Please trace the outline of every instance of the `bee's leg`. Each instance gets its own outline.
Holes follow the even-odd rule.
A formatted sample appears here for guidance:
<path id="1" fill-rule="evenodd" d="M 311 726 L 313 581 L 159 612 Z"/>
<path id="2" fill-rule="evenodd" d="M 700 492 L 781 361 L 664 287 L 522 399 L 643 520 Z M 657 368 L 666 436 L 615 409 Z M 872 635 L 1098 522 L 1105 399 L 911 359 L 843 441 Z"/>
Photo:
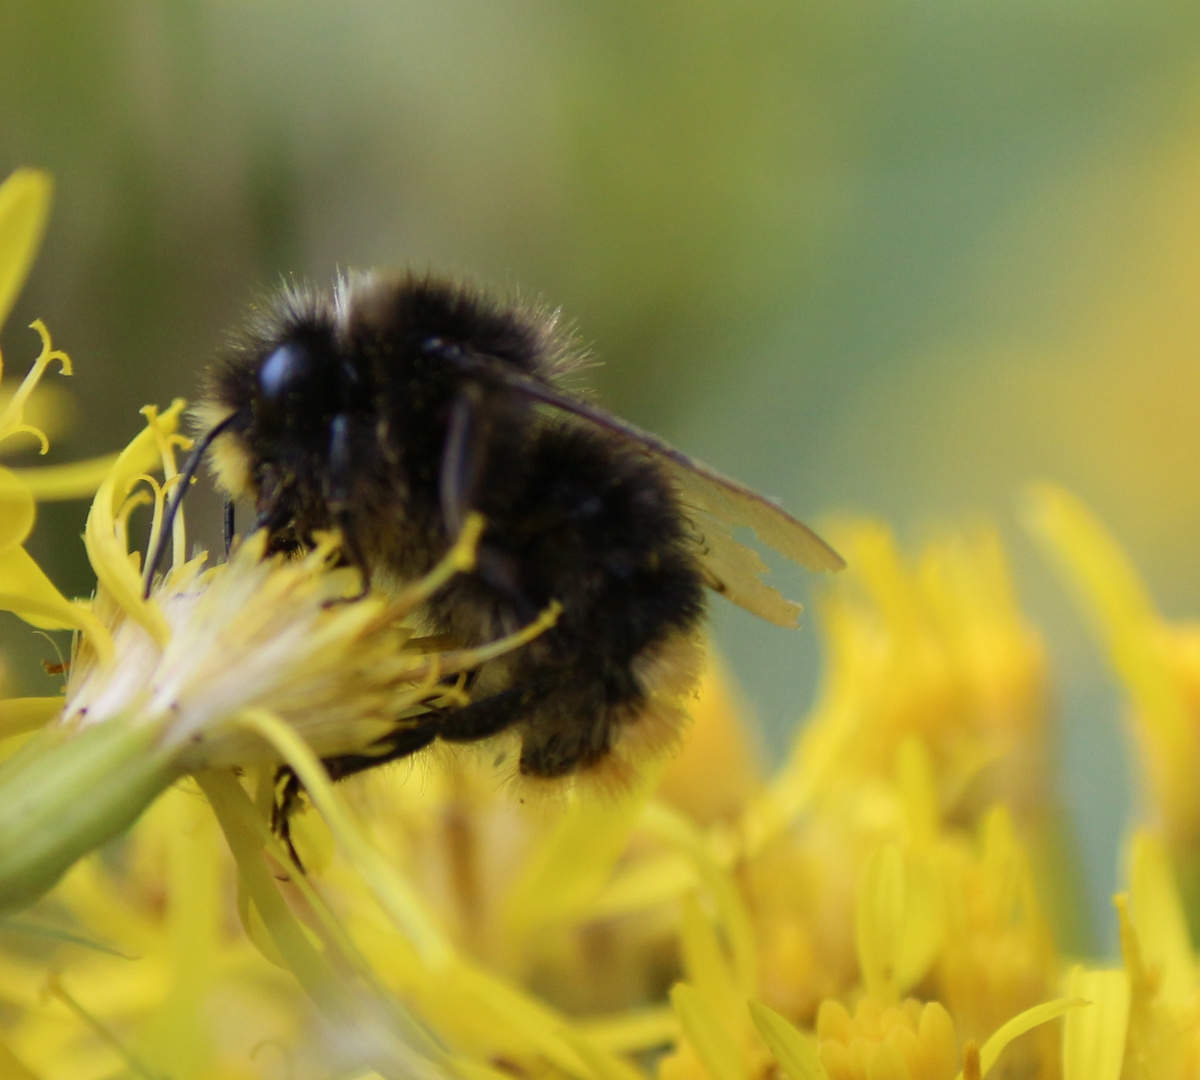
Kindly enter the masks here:
<path id="1" fill-rule="evenodd" d="M 379 754 L 346 754 L 323 759 L 322 762 L 332 780 L 337 781 L 379 765 L 411 755 L 428 745 L 437 736 L 439 728 L 437 722 L 427 722 L 418 725 L 401 729 L 376 741 L 373 745 L 380 748 Z M 277 770 L 275 778 L 276 797 L 271 816 L 271 829 L 287 847 L 290 855 L 298 867 L 304 869 L 291 840 L 290 818 L 298 808 L 304 789 L 299 778 L 290 766 L 284 765 Z"/>
<path id="2" fill-rule="evenodd" d="M 535 697 L 528 688 L 513 688 L 455 709 L 444 710 L 437 731 L 438 737 L 449 742 L 467 742 L 481 740 L 505 730 L 526 715 L 533 704 Z"/>
<path id="3" fill-rule="evenodd" d="M 356 531 L 353 494 L 353 481 L 355 465 L 351 443 L 350 417 L 343 413 L 335 416 L 330 425 L 330 439 L 326 495 L 328 503 L 341 534 L 341 552 L 346 562 L 360 572 L 361 589 L 357 595 L 346 598 L 348 602 L 364 598 L 370 590 L 371 572 L 359 537 Z"/>
<path id="4" fill-rule="evenodd" d="M 226 494 L 223 504 L 223 534 L 225 559 L 228 561 L 233 542 L 235 531 L 235 505 L 233 499 Z"/>
<path id="5" fill-rule="evenodd" d="M 341 552 L 345 561 L 359 572 L 361 585 L 358 593 L 345 599 L 345 603 L 363 599 L 368 595 L 371 585 L 371 570 L 354 527 L 354 515 L 350 509 L 339 510 L 336 516 L 341 538 Z"/>
<path id="6" fill-rule="evenodd" d="M 463 387 L 451 406 L 442 456 L 439 480 L 439 498 L 447 536 L 453 538 L 457 536 L 473 504 L 476 485 L 483 462 L 483 443 L 481 427 L 477 420 L 479 389 L 474 383 L 468 383 Z"/>
<path id="7" fill-rule="evenodd" d="M 451 742 L 468 742 L 480 740 L 505 730 L 528 714 L 541 698 L 537 688 L 524 687 L 509 689 L 459 708 L 433 710 L 416 725 L 399 729 L 372 744 L 378 753 L 337 755 L 322 761 L 332 780 L 341 780 L 380 765 L 409 756 L 424 748 L 436 738 Z M 290 837 L 290 817 L 298 807 L 303 786 L 291 767 L 284 765 L 276 773 L 276 800 L 272 813 L 271 828 L 286 845 L 296 865 L 303 868 Z"/>
<path id="8" fill-rule="evenodd" d="M 517 624 L 524 625 L 533 622 L 539 614 L 538 608 L 528 599 L 522 588 L 520 563 L 513 555 L 483 542 L 476 552 L 475 573 L 479 579 L 508 600 Z"/>
<path id="9" fill-rule="evenodd" d="M 271 819 L 271 830 L 286 847 L 289 854 L 296 867 L 303 871 L 303 864 L 292 841 L 290 825 L 292 816 L 298 808 L 303 789 L 298 777 L 290 766 L 282 766 L 275 774 L 275 801 L 272 808 Z"/>
<path id="10" fill-rule="evenodd" d="M 486 429 L 482 423 L 479 406 L 480 390 L 476 384 L 468 383 L 463 387 L 451 406 L 442 458 L 439 482 L 439 499 L 447 536 L 452 539 L 457 536 L 475 502 L 475 493 L 486 459 Z M 529 623 L 538 616 L 538 608 L 525 596 L 520 579 L 520 564 L 513 555 L 489 545 L 486 539 L 477 547 L 474 572 L 479 578 L 513 603 L 515 617 L 522 623 Z"/>

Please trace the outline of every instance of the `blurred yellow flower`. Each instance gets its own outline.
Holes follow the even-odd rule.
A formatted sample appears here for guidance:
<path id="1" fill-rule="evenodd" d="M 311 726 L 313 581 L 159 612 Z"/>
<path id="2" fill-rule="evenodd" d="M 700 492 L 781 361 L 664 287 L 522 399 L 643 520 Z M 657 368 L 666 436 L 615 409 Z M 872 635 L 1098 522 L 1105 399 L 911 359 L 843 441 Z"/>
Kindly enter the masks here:
<path id="1" fill-rule="evenodd" d="M 1027 502 L 1030 524 L 1082 604 L 1128 694 L 1130 728 L 1139 753 L 1146 801 L 1140 810 L 1148 822 L 1162 829 L 1176 856 L 1193 861 L 1200 837 L 1200 650 L 1200 621 L 1171 622 L 1161 616 L 1134 566 L 1116 542 L 1078 499 L 1059 488 L 1044 484 L 1030 491 Z"/>
<path id="2" fill-rule="evenodd" d="M 922 1005 L 912 998 L 897 1006 L 884 1007 L 868 997 L 859 1003 L 853 1016 L 838 1001 L 828 1001 L 822 1006 L 817 1023 L 821 1060 L 830 1080 L 866 1080 L 883 1074 L 924 1080 L 952 1080 L 959 1070 L 959 1050 L 953 1022 L 945 1009 L 936 1002 Z"/>

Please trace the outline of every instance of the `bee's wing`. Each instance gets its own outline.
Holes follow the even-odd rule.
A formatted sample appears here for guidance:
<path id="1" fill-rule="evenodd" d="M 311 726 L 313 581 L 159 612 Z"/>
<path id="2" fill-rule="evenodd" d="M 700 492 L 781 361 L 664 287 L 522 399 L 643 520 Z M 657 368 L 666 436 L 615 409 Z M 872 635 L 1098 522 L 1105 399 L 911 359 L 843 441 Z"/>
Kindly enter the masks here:
<path id="1" fill-rule="evenodd" d="M 761 578 L 770 570 L 758 553 L 735 539 L 729 526 L 708 512 L 689 506 L 684 508 L 696 532 L 695 547 L 705 584 L 748 611 L 779 626 L 794 627 L 798 625 L 801 605 L 786 598 Z"/>
<path id="2" fill-rule="evenodd" d="M 533 400 L 554 407 L 589 422 L 650 453 L 667 467 L 699 531 L 699 557 L 710 580 L 708 584 L 751 612 L 780 625 L 795 625 L 799 608 L 759 579 L 767 567 L 753 550 L 735 540 L 728 526 L 749 526 L 762 542 L 797 564 L 812 570 L 831 571 L 844 568 L 844 561 L 823 539 L 773 502 L 749 488 L 685 454 L 658 437 L 599 408 L 570 397 L 543 382 L 487 357 L 474 354 L 461 359 L 465 366 L 502 383 Z"/>

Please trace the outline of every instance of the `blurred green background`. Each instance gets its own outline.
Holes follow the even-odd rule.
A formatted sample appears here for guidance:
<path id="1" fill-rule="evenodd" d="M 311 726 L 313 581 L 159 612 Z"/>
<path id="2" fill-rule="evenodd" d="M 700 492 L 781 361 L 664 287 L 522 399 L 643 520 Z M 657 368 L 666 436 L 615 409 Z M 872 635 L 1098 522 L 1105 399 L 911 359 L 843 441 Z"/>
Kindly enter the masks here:
<path id="1" fill-rule="evenodd" d="M 438 3 L 5 0 L 0 9 L 0 173 L 27 162 L 52 169 L 59 191 L 46 247 L 1 343 L 15 372 L 36 347 L 24 325 L 40 315 L 77 363 L 75 425 L 55 442 L 55 461 L 115 448 L 139 427 L 138 406 L 192 393 L 198 371 L 254 291 L 292 273 L 326 283 L 338 268 L 390 264 L 471 273 L 560 303 L 607 365 L 595 374 L 606 404 L 817 521 L 830 511 L 866 512 L 889 520 L 908 544 L 950 523 L 997 520 L 1009 542 L 1025 606 L 1046 630 L 1055 663 L 1065 797 L 1080 833 L 1097 916 L 1108 926 L 1117 845 L 1129 800 L 1117 694 L 1107 665 L 1015 521 L 1016 495 L 1030 478 L 1060 480 L 1088 500 L 1129 547 L 1168 614 L 1200 613 L 1200 362 L 1200 6 L 1181 0 L 1000 0 L 585 2 L 442 0 Z M 784 633 L 723 607 L 717 629 L 775 753 L 811 697 L 819 665 L 816 635 Z M 82 505 L 45 508 L 32 549 L 68 592 L 92 587 L 80 544 Z M 3 647 L 19 675 L 50 648 L 6 621 Z M 786 587 L 805 596 L 812 582 L 783 569 Z"/>

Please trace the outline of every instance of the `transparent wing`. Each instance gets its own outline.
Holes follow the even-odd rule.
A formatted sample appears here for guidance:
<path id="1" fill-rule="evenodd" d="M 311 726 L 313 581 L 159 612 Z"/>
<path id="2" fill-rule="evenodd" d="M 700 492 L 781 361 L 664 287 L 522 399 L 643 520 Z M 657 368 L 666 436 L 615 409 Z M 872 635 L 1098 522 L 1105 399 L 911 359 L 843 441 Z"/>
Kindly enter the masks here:
<path id="1" fill-rule="evenodd" d="M 664 464 L 678 488 L 683 503 L 698 530 L 698 554 L 710 586 L 753 613 L 779 625 L 795 626 L 800 608 L 760 580 L 768 568 L 756 552 L 735 540 L 729 526 L 748 526 L 763 543 L 799 565 L 815 571 L 842 570 L 845 561 L 813 531 L 764 496 L 679 451 L 659 437 L 590 404 L 572 398 L 537 379 L 490 357 L 461 353 L 453 360 L 464 368 L 500 382 L 531 399 L 578 417 L 649 453 Z"/>
<path id="2" fill-rule="evenodd" d="M 779 626 L 794 627 L 798 625 L 801 605 L 787 599 L 777 590 L 765 583 L 761 577 L 770 570 L 758 553 L 735 539 L 728 525 L 712 515 L 688 506 L 685 510 L 696 531 L 696 554 L 707 586 L 748 611 Z"/>

